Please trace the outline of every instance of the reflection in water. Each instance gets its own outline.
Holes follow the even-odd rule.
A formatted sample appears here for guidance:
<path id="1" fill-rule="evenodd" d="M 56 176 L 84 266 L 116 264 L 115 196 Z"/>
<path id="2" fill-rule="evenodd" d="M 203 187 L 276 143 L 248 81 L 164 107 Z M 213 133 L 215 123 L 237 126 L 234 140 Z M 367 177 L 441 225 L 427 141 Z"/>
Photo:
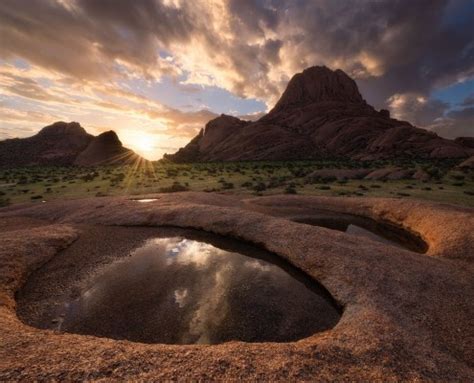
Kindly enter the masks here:
<path id="1" fill-rule="evenodd" d="M 177 344 L 208 343 L 212 344 L 233 340 L 253 342 L 262 341 L 293 341 L 332 327 L 339 320 L 339 314 L 327 292 L 315 283 L 311 286 L 296 278 L 277 265 L 263 260 L 224 250 L 210 244 L 180 237 L 150 239 L 128 257 L 120 259 L 94 274 L 86 284 L 77 298 L 65 304 L 63 312 L 58 313 L 61 320 L 60 329 L 64 331 L 151 343 L 172 343 Z"/>
<path id="2" fill-rule="evenodd" d="M 346 214 L 323 212 L 319 213 L 315 213 L 310 216 L 300 217 L 293 218 L 293 221 L 310 225 L 323 227 L 344 232 L 352 235 L 364 237 L 383 244 L 401 248 L 405 248 L 412 251 L 423 253 L 427 251 L 428 246 L 420 237 L 413 233 L 407 231 L 402 228 L 389 223 L 383 223 L 377 222 L 368 218 Z"/>
<path id="3" fill-rule="evenodd" d="M 134 201 L 142 203 L 147 203 L 152 202 L 158 200 L 155 198 L 150 198 L 146 199 L 134 199 Z"/>
<path id="4" fill-rule="evenodd" d="M 393 246 L 403 248 L 403 246 L 395 241 L 385 238 L 370 231 L 359 226 L 353 224 L 349 224 L 346 229 L 345 232 L 352 235 L 364 237 L 380 243 L 382 243 Z"/>

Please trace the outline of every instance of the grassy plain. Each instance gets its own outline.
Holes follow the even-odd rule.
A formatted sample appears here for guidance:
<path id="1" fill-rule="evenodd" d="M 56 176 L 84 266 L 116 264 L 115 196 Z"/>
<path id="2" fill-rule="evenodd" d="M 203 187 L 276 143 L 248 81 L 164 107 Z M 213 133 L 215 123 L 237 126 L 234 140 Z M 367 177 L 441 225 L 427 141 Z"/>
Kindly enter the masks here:
<path id="1" fill-rule="evenodd" d="M 250 195 L 266 195 L 286 193 L 293 194 L 339 196 L 415 198 L 474 207 L 474 172 L 460 171 L 455 168 L 456 162 L 400 161 L 396 162 L 380 161 L 367 162 L 337 161 L 258 162 L 175 164 L 162 161 L 158 161 L 141 168 L 130 166 L 108 166 L 92 168 L 74 167 L 28 167 L 9 169 L 0 169 L 0 205 L 54 200 L 113 195 L 136 195 L 187 190 Z M 345 180 L 325 179 L 311 182 L 307 176 L 316 169 L 380 168 L 389 166 L 422 169 L 432 176 L 429 181 L 411 180 L 376 181 L 366 180 Z"/>

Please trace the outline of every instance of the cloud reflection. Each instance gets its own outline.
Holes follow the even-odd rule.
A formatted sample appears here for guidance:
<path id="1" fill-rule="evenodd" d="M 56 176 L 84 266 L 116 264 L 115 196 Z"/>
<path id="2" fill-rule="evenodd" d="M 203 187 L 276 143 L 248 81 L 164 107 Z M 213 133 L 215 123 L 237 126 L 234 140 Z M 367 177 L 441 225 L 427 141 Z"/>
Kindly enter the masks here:
<path id="1" fill-rule="evenodd" d="M 84 284 L 79 297 L 67 303 L 61 330 L 137 341 L 186 344 L 195 343 L 219 343 L 230 340 L 259 341 L 281 341 L 298 339 L 333 325 L 338 317 L 337 311 L 322 293 L 309 288 L 276 265 L 235 252 L 224 250 L 207 243 L 180 237 L 150 239 L 131 254 L 99 269 Z"/>

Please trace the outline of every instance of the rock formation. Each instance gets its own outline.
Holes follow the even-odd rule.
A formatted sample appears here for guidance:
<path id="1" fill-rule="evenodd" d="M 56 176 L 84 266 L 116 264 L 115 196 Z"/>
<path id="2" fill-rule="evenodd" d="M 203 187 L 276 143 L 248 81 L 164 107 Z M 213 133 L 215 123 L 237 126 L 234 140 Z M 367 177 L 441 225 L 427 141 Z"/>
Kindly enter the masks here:
<path id="1" fill-rule="evenodd" d="M 89 134 L 76 122 L 67 123 L 63 122 L 57 122 L 44 128 L 38 133 L 31 137 L 21 139 L 17 138 L 0 141 L 0 166 L 5 166 L 46 165 L 50 164 L 59 165 L 68 165 L 73 163 L 78 154 L 84 150 L 92 140 L 93 136 Z"/>
<path id="2" fill-rule="evenodd" d="M 341 70 L 333 71 L 325 67 L 311 67 L 295 75 L 290 81 L 285 91 L 273 109 L 267 114 L 255 122 L 242 121 L 234 117 L 223 115 L 209 122 L 189 144 L 174 154 L 164 157 L 176 162 L 207 161 L 264 160 L 282 160 L 332 158 L 349 158 L 359 160 L 366 160 L 399 157 L 422 158 L 465 158 L 474 152 L 473 148 L 462 141 L 453 141 L 441 138 L 434 133 L 414 127 L 410 123 L 393 119 L 387 110 L 376 111 L 373 107 L 367 104 L 359 92 L 355 81 Z"/>
<path id="3" fill-rule="evenodd" d="M 459 137 L 454 140 L 454 141 L 466 147 L 473 148 L 474 150 L 474 137 Z"/>
<path id="4" fill-rule="evenodd" d="M 131 150 L 123 146 L 117 135 L 114 131 L 107 131 L 94 138 L 83 152 L 80 153 L 74 162 L 75 165 L 88 166 L 96 165 L 119 164 L 130 164 L 144 161 L 143 159 Z"/>
<path id="5" fill-rule="evenodd" d="M 474 155 L 469 158 L 461 163 L 458 167 L 464 169 L 474 169 Z"/>
<path id="6" fill-rule="evenodd" d="M 34 165 L 60 165 L 65 166 L 74 164 L 87 166 L 112 163 L 121 164 L 144 160 L 132 151 L 123 147 L 115 132 L 110 131 L 96 137 L 86 132 L 78 122 L 57 122 L 44 128 L 33 137 L 9 139 L 0 142 L 0 166 L 12 167 Z"/>

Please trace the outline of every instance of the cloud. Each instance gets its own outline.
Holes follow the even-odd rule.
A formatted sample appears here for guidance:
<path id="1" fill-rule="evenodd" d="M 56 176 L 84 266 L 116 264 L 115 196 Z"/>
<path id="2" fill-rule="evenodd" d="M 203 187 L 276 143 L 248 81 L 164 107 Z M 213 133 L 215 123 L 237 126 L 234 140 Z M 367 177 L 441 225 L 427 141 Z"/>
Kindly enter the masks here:
<path id="1" fill-rule="evenodd" d="M 10 74 L 2 75 L 2 83 L 8 82 L 3 94 L 43 102 L 40 111 L 50 113 L 52 105 L 69 103 L 71 114 L 81 115 L 81 110 L 101 111 L 104 120 L 118 121 L 119 116 L 127 116 L 126 122 L 137 124 L 140 129 L 152 129 L 181 137 L 189 136 L 214 113 L 201 111 L 186 113 L 159 103 L 135 89 L 125 87 L 124 82 L 143 78 L 153 84 L 168 75 L 185 93 L 196 94 L 205 85 L 219 86 L 240 97 L 262 99 L 269 107 L 273 106 L 292 75 L 308 66 L 324 64 L 332 68 L 341 68 L 356 79 L 367 101 L 379 108 L 390 106 L 393 113 L 422 126 L 429 126 L 442 118 L 458 122 L 459 117 L 444 116 L 449 107 L 442 102 L 428 99 L 434 89 L 474 77 L 474 43 L 472 37 L 474 10 L 471 0 L 416 0 L 407 4 L 406 0 L 359 1 L 335 0 L 196 0 L 192 1 L 168 0 L 2 0 L 0 4 L 0 58 L 10 63 L 18 57 L 24 60 L 42 76 Z M 41 76 L 51 79 L 52 86 L 44 87 Z"/>
<path id="2" fill-rule="evenodd" d="M 450 105 L 449 104 L 439 100 L 434 100 L 428 99 L 421 94 L 409 93 L 403 94 L 395 94 L 388 99 L 388 105 L 392 113 L 393 117 L 403 120 L 407 120 L 416 125 L 423 127 L 431 123 L 435 119 L 443 115 L 448 109 Z"/>
<path id="3" fill-rule="evenodd" d="M 392 112 L 393 117 L 403 120 L 407 120 L 418 126 L 435 132 L 441 136 L 452 139 L 461 136 L 474 136 L 474 106 L 458 109 L 451 109 L 451 105 L 443 101 L 428 99 L 421 94 L 407 93 L 405 94 L 396 94 L 389 98 L 388 105 Z M 468 104 L 469 98 L 466 98 L 462 104 Z"/>
<path id="4" fill-rule="evenodd" d="M 474 104 L 474 93 L 465 98 L 461 104 L 461 106 L 473 106 Z"/>
<path id="5" fill-rule="evenodd" d="M 473 129 L 474 125 L 474 107 L 464 109 L 450 112 L 445 116 L 436 119 L 429 125 L 426 128 L 435 132 L 439 135 L 451 139 L 464 136 L 473 137 L 474 133 Z"/>
<path id="6" fill-rule="evenodd" d="M 188 83 L 219 85 L 243 97 L 256 97 L 272 103 L 279 94 L 290 76 L 310 65 L 325 64 L 331 67 L 340 67 L 359 79 L 365 93 L 379 103 L 396 93 L 418 92 L 424 94 L 438 84 L 448 83 L 474 74 L 474 50 L 469 21 L 446 22 L 447 12 L 457 13 L 470 5 L 466 0 L 418 0 L 407 6 L 406 1 L 358 1 L 355 7 L 353 2 L 338 0 L 302 1 L 197 0 L 192 2 L 145 0 L 69 0 L 5 0 L 0 3 L 1 30 L 5 42 L 0 50 L 3 57 L 19 56 L 40 66 L 78 77 L 92 79 L 139 75 L 157 78 L 165 74 L 180 75 L 187 72 Z M 169 52 L 168 57 L 158 53 Z"/>

